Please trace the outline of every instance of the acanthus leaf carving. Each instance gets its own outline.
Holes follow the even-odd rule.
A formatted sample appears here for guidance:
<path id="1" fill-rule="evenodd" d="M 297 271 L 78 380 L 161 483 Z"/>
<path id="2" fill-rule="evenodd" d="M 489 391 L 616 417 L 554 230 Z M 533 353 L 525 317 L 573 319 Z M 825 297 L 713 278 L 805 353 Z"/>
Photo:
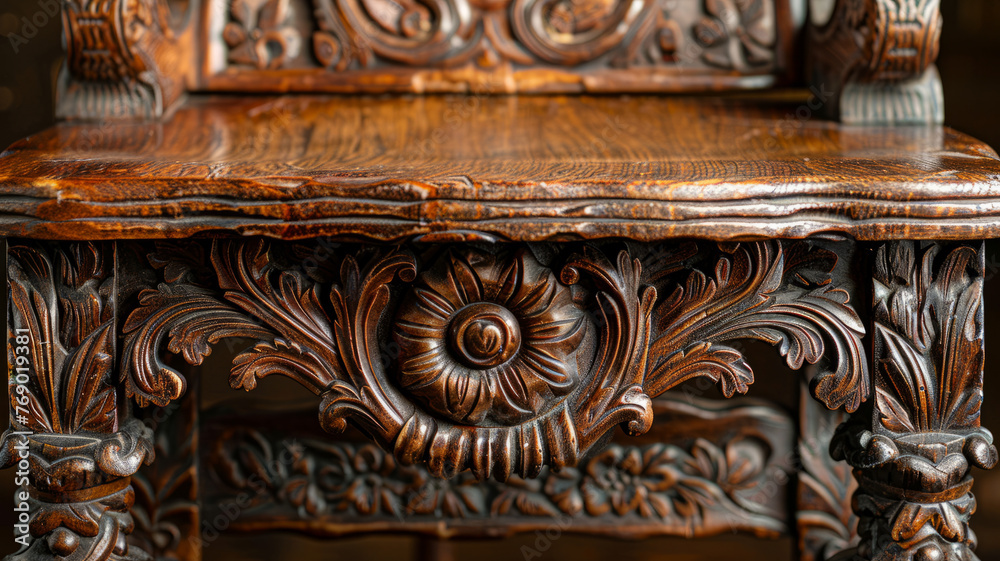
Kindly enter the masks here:
<path id="1" fill-rule="evenodd" d="M 10 391 L 11 410 L 17 410 L 19 396 L 26 397 L 28 413 L 18 425 L 35 432 L 73 434 L 79 432 L 113 432 L 117 424 L 115 392 L 108 378 L 112 370 L 112 350 L 113 324 L 108 293 L 111 285 L 102 249 L 93 244 L 75 244 L 66 251 L 47 251 L 36 246 L 16 245 L 9 248 L 10 259 L 9 274 L 13 311 L 10 329 L 15 333 L 28 333 L 28 352 L 25 357 L 32 378 L 22 392 Z M 20 361 L 13 345 L 8 347 L 8 363 L 16 367 Z"/>
<path id="2" fill-rule="evenodd" d="M 978 427 L 982 395 L 981 380 L 983 367 L 981 294 L 982 278 L 976 274 L 977 253 L 972 247 L 960 247 L 947 254 L 936 268 L 940 247 L 933 244 L 918 255 L 913 245 L 900 244 L 892 256 L 884 246 L 877 255 L 875 286 L 877 300 L 876 343 L 882 351 L 879 356 L 879 374 L 884 382 L 880 387 L 878 410 L 885 428 L 898 433 L 958 430 Z"/>
<path id="3" fill-rule="evenodd" d="M 836 371 L 817 376 L 828 406 L 853 405 L 865 395 L 859 324 L 844 291 L 831 287 L 832 253 L 802 245 L 788 249 L 763 243 L 724 246 L 711 279 L 698 270 L 687 273 L 686 283 L 657 305 L 657 290 L 646 278 L 667 287 L 682 268 L 675 262 L 657 263 L 645 275 L 639 257 L 589 244 L 543 261 L 529 248 L 446 248 L 420 256 L 408 250 L 372 248 L 333 256 L 325 266 L 309 272 L 285 264 L 284 255 L 301 253 L 309 248 L 254 240 L 215 240 L 210 254 L 219 289 L 203 288 L 177 267 L 169 274 L 174 280 L 140 296 L 143 304 L 127 321 L 125 377 L 147 392 L 155 389 L 156 376 L 179 376 L 154 355 L 168 332 L 171 350 L 195 364 L 222 337 L 249 337 L 257 341 L 235 358 L 230 385 L 252 390 L 260 379 L 274 373 L 293 378 L 322 397 L 320 424 L 334 432 L 356 424 L 404 465 L 424 464 L 438 477 L 450 477 L 469 469 L 478 478 L 534 477 L 543 466 L 570 467 L 617 425 L 638 436 L 652 425 L 651 397 L 688 378 L 704 375 L 724 382 L 732 393 L 746 391 L 753 374 L 731 341 L 753 337 L 777 344 L 793 368 L 820 361 L 830 340 L 841 350 Z M 180 383 L 174 383 L 155 399 L 170 401 Z M 682 249 L 676 257 L 682 260 L 696 254 Z M 563 265 L 557 276 L 551 263 Z M 801 286 L 788 286 L 793 276 Z"/>
<path id="4" fill-rule="evenodd" d="M 876 253 L 874 267 L 874 353 L 876 396 L 870 422 L 857 416 L 839 429 L 832 448 L 836 457 L 847 459 L 855 468 L 860 487 L 854 505 L 863 539 L 857 549 L 864 559 L 921 559 L 974 560 L 975 538 L 967 523 L 975 509 L 970 465 L 989 469 L 998 462 L 992 435 L 980 427 L 983 375 L 983 321 L 982 296 L 984 265 L 981 247 L 900 241 L 883 244 Z"/>
<path id="5" fill-rule="evenodd" d="M 828 343 L 833 344 L 836 369 L 820 372 L 812 380 L 814 394 L 831 409 L 855 410 L 868 395 L 867 368 L 860 342 L 865 329 L 849 302 L 849 293 L 832 285 L 830 276 L 837 259 L 830 251 L 817 248 L 811 249 L 804 243 L 785 247 L 775 242 L 756 242 L 721 248 L 712 277 L 699 270 L 690 271 L 657 306 L 657 332 L 649 353 L 657 359 L 647 376 L 646 388 L 653 396 L 695 376 L 707 376 L 719 382 L 726 396 L 746 392 L 753 379 L 753 373 L 740 354 L 726 344 L 741 339 L 761 340 L 777 346 L 790 368 L 799 369 L 805 364 L 816 364 L 825 356 Z"/>
<path id="6" fill-rule="evenodd" d="M 81 561 L 146 561 L 152 559 L 139 547 L 129 548 L 125 538 L 134 528 L 129 509 L 135 496 L 129 479 L 143 463 L 151 462 L 154 454 L 149 429 L 120 409 L 114 384 L 115 326 L 112 302 L 114 247 L 111 243 L 69 243 L 61 245 L 11 239 L 7 252 L 11 305 L 8 309 L 11 426 L 0 443 L 0 463 L 6 466 L 17 464 L 24 473 L 23 490 L 29 508 L 20 522 L 27 525 L 31 543 L 7 559 L 29 561 L 56 557 Z"/>

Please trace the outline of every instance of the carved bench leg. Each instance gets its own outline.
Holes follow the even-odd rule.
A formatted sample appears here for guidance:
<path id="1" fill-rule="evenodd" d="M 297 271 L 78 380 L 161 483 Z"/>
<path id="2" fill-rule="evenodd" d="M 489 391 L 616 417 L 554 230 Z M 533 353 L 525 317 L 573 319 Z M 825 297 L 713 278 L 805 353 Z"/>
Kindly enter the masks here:
<path id="1" fill-rule="evenodd" d="M 11 428 L 4 434 L 0 457 L 4 466 L 15 466 L 18 489 L 16 507 L 23 515 L 15 535 L 25 547 L 7 559 L 26 560 L 146 560 L 152 557 L 126 540 L 134 525 L 129 511 L 135 497 L 130 478 L 143 463 L 153 460 L 151 430 L 131 416 L 126 403 L 118 399 L 114 378 L 115 316 L 112 296 L 114 256 L 111 244 L 76 243 L 63 245 L 11 242 L 8 251 L 9 287 L 8 342 Z"/>
<path id="2" fill-rule="evenodd" d="M 980 427 L 983 375 L 983 323 L 982 294 L 984 267 L 982 244 L 976 246 L 893 242 L 878 248 L 874 267 L 873 360 L 874 393 L 870 415 L 858 415 L 839 429 L 833 445 L 834 456 L 847 459 L 854 467 L 859 486 L 852 505 L 860 518 L 859 531 L 862 540 L 854 558 L 876 561 L 975 560 L 975 536 L 968 523 L 976 508 L 969 466 L 990 468 L 998 461 L 991 434 Z"/>

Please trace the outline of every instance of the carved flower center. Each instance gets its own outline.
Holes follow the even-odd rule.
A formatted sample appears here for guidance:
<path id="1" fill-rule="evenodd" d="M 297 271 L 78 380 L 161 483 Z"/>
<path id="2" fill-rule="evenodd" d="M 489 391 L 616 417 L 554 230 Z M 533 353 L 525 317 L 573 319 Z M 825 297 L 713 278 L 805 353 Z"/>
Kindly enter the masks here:
<path id="1" fill-rule="evenodd" d="M 518 351 L 521 341 L 520 328 L 514 315 L 504 307 L 491 303 L 480 302 L 466 305 L 452 317 L 448 330 L 448 340 L 452 350 L 463 363 L 470 367 L 480 369 L 496 367 L 510 360 Z"/>

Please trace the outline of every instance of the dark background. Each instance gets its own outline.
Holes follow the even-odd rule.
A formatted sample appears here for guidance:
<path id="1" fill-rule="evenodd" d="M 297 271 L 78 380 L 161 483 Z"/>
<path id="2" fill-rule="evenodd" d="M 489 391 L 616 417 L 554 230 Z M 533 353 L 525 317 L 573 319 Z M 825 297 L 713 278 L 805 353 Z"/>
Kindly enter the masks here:
<path id="1" fill-rule="evenodd" d="M 996 102 L 1000 84 L 1000 0 L 943 0 L 945 23 L 939 67 L 944 82 L 947 124 L 1000 148 L 1000 108 Z M 39 0 L 0 0 L 0 148 L 53 123 L 54 84 L 62 55 L 60 21 L 51 20 L 15 52 L 7 36 L 12 33 L 22 33 L 22 16 L 30 17 L 40 10 Z M 743 561 L 791 559 L 791 540 L 763 541 L 741 536 L 726 536 L 719 539 L 691 541 L 667 538 L 630 542 L 578 537 L 561 537 L 542 559 L 585 561 L 614 558 L 641 560 L 695 561 L 739 557 Z M 414 559 L 420 549 L 435 546 L 415 538 L 382 536 L 323 541 L 285 534 L 274 536 L 224 536 L 204 552 L 206 560 L 329 559 Z M 1000 559 L 1000 470 L 977 474 L 976 493 L 980 506 L 973 525 L 980 538 L 979 556 L 985 561 Z M 521 546 L 534 542 L 534 535 L 492 542 L 458 542 L 439 551 L 439 558 L 521 561 Z M 780 372 L 771 377 L 771 368 L 756 366 L 759 381 L 752 392 L 788 404 L 795 404 L 795 379 Z M 986 400 L 984 426 L 1000 429 L 1000 408 L 993 399 L 1000 399 L 1000 376 L 994 374 L 1000 355 L 988 351 L 986 366 Z M 1000 281 L 995 279 L 986 285 L 987 341 L 1000 341 Z M 204 382 L 206 399 L 227 391 L 224 376 L 213 376 Z M 8 503 L 4 497 L 13 497 L 12 473 L 0 473 L 0 505 Z M 1000 244 L 991 242 L 986 249 L 992 275 L 1000 264 Z M 10 509 L 0 507 L 0 537 L 12 526 Z M 0 555 L 14 551 L 13 541 L 0 539 Z M 781 369 L 770 352 L 760 358 L 777 370 Z M 292 399 L 301 394 L 295 389 L 274 387 Z"/>

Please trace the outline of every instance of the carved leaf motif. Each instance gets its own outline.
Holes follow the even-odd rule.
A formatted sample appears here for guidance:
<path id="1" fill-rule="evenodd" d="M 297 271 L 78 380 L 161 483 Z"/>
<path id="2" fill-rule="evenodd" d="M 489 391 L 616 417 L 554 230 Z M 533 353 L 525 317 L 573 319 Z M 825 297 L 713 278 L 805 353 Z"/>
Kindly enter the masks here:
<path id="1" fill-rule="evenodd" d="M 258 379 L 274 373 L 292 377 L 322 396 L 321 422 L 328 430 L 341 430 L 350 419 L 405 464 L 427 464 L 436 476 L 449 477 L 470 468 L 477 478 L 537 475 L 543 466 L 568 467 L 618 424 L 635 435 L 646 431 L 653 420 L 649 393 L 691 376 L 707 374 L 728 384 L 727 392 L 745 391 L 752 376 L 740 353 L 726 342 L 748 336 L 776 343 L 793 367 L 819 361 L 829 339 L 841 347 L 837 372 L 829 375 L 849 398 L 862 392 L 849 377 L 858 375 L 860 327 L 844 292 L 829 287 L 829 273 L 817 272 L 832 256 L 795 247 L 772 254 L 767 244 L 723 246 L 726 257 L 715 262 L 713 278 L 695 270 L 662 304 L 668 311 L 654 354 L 659 370 L 646 377 L 656 289 L 644 284 L 640 261 L 621 251 L 613 262 L 599 248 L 587 246 L 567 260 L 560 281 L 525 250 L 501 248 L 494 255 L 470 248 L 440 252 L 417 281 L 416 257 L 409 252 L 362 253 L 333 260 L 321 273 L 307 275 L 282 263 L 284 247 L 260 240 L 217 240 L 210 255 L 222 294 L 191 285 L 187 273 L 149 294 L 128 324 L 127 356 L 144 356 L 147 361 L 126 361 L 128 375 L 146 384 L 144 391 L 152 396 L 160 382 L 168 400 L 183 387 L 156 357 L 156 348 L 169 332 L 172 350 L 197 363 L 220 337 L 252 337 L 259 341 L 235 360 L 231 381 L 234 387 L 255 388 Z M 500 397 L 530 414 L 508 425 L 477 416 Z M 443 389 L 417 403 L 408 395 L 437 384 Z M 399 348 L 384 347 L 386 332 L 396 333 Z M 581 308 L 587 300 L 596 313 L 587 319 Z M 478 375 L 455 376 L 460 367 Z M 161 371 L 169 383 L 156 381 Z"/>
<path id="2" fill-rule="evenodd" d="M 113 323 L 110 317 L 110 305 L 106 303 L 109 284 L 101 252 L 94 244 L 74 244 L 67 248 L 48 251 L 39 246 L 13 246 L 9 248 L 9 275 L 12 306 L 9 319 L 12 332 L 29 338 L 28 345 L 9 345 L 9 363 L 18 374 L 18 355 L 27 358 L 29 383 L 22 385 L 24 393 L 12 391 L 17 385 L 11 376 L 10 410 L 23 413 L 15 416 L 15 424 L 37 432 L 72 434 L 82 431 L 115 432 L 117 425 L 115 392 L 108 378 L 113 368 Z M 27 347 L 27 352 L 15 353 L 16 347 Z M 28 404 L 18 404 L 19 397 L 26 399 Z"/>
<path id="3" fill-rule="evenodd" d="M 302 520 L 320 520 L 342 516 L 381 520 L 403 517 L 417 521 L 442 518 L 483 520 L 516 515 L 531 523 L 533 518 L 547 519 L 568 514 L 578 518 L 604 517 L 609 521 L 640 517 L 680 528 L 711 528 L 713 532 L 731 530 L 733 521 L 767 532 L 780 532 L 784 524 L 767 509 L 741 498 L 740 493 L 751 493 L 774 472 L 765 468 L 772 461 L 766 444 L 753 440 L 736 440 L 721 447 L 699 440 L 690 450 L 667 444 L 628 446 L 614 444 L 578 468 L 566 468 L 557 473 L 544 469 L 536 480 L 513 477 L 503 483 L 495 480 L 478 481 L 468 473 L 448 481 L 435 478 L 424 468 L 399 465 L 392 456 L 373 445 L 304 441 L 290 472 L 274 471 L 275 462 L 260 462 L 261 451 L 276 448 L 258 432 L 223 433 L 213 453 L 212 469 L 225 470 L 220 478 L 234 486 L 228 472 L 253 473 L 258 465 L 271 470 L 266 477 L 271 502 L 291 506 Z M 324 509 L 313 512 L 300 503 L 308 488 L 319 494 L 312 501 Z M 246 489 L 251 479 L 244 477 L 238 489 Z M 257 451 L 246 456 L 235 453 L 244 449 Z M 248 460 L 253 465 L 239 466 Z"/>
<path id="4" fill-rule="evenodd" d="M 189 364 L 199 364 L 211 351 L 211 344 L 228 337 L 266 338 L 274 335 L 205 289 L 181 283 L 160 285 L 157 290 L 145 290 L 140 295 L 140 307 L 133 311 L 126 321 L 123 330 L 126 334 L 121 375 L 128 397 L 134 397 L 141 407 L 151 403 L 162 407 L 179 398 L 185 391 L 186 381 L 181 373 L 169 367 L 159 356 L 158 351 L 165 337 L 170 337 L 167 347 L 171 352 L 183 355 Z"/>
<path id="5" fill-rule="evenodd" d="M 723 394 L 727 397 L 731 397 L 737 393 L 745 393 L 754 380 L 752 371 L 740 352 L 728 346 L 714 344 L 707 342 L 696 343 L 688 349 L 672 354 L 661 368 L 672 373 L 678 382 L 702 376 L 719 381 Z"/>
<path id="6" fill-rule="evenodd" d="M 752 371 L 737 351 L 724 343 L 746 338 L 761 340 L 777 346 L 792 369 L 819 362 L 824 355 L 828 340 L 835 346 L 837 366 L 833 372 L 821 372 L 814 381 L 814 392 L 831 408 L 844 407 L 851 411 L 856 409 L 868 392 L 861 341 L 864 329 L 845 291 L 829 287 L 829 274 L 837 257 L 823 250 L 794 245 L 787 248 L 766 241 L 723 248 L 723 255 L 716 260 L 713 277 L 709 277 L 699 270 L 691 271 L 658 306 L 658 332 L 650 348 L 650 355 L 657 358 L 646 377 L 645 389 L 654 396 L 690 378 L 701 376 L 720 382 L 726 396 L 746 392 L 753 379 Z"/>
<path id="7" fill-rule="evenodd" d="M 631 434 L 640 434 L 647 431 L 652 422 L 651 400 L 641 385 L 646 370 L 653 304 L 656 298 L 656 289 L 642 284 L 642 268 L 639 260 L 630 258 L 627 252 L 619 252 L 616 265 L 612 265 L 602 253 L 587 247 L 584 253 L 571 259 L 562 271 L 562 280 L 567 284 L 576 284 L 582 271 L 590 274 L 600 292 L 597 297 L 601 326 L 598 353 L 591 370 L 591 378 L 576 400 L 577 427 L 588 440 L 582 449 L 587 449 L 592 442 L 620 423 Z"/>
<path id="8" fill-rule="evenodd" d="M 876 257 L 876 346 L 879 358 L 881 383 L 876 396 L 876 403 L 882 426 L 893 432 L 934 431 L 978 427 L 983 363 L 982 338 L 982 266 L 975 250 L 966 246 L 956 248 L 939 260 L 940 245 L 932 245 L 919 252 L 913 243 L 900 243 L 881 247 Z"/>

